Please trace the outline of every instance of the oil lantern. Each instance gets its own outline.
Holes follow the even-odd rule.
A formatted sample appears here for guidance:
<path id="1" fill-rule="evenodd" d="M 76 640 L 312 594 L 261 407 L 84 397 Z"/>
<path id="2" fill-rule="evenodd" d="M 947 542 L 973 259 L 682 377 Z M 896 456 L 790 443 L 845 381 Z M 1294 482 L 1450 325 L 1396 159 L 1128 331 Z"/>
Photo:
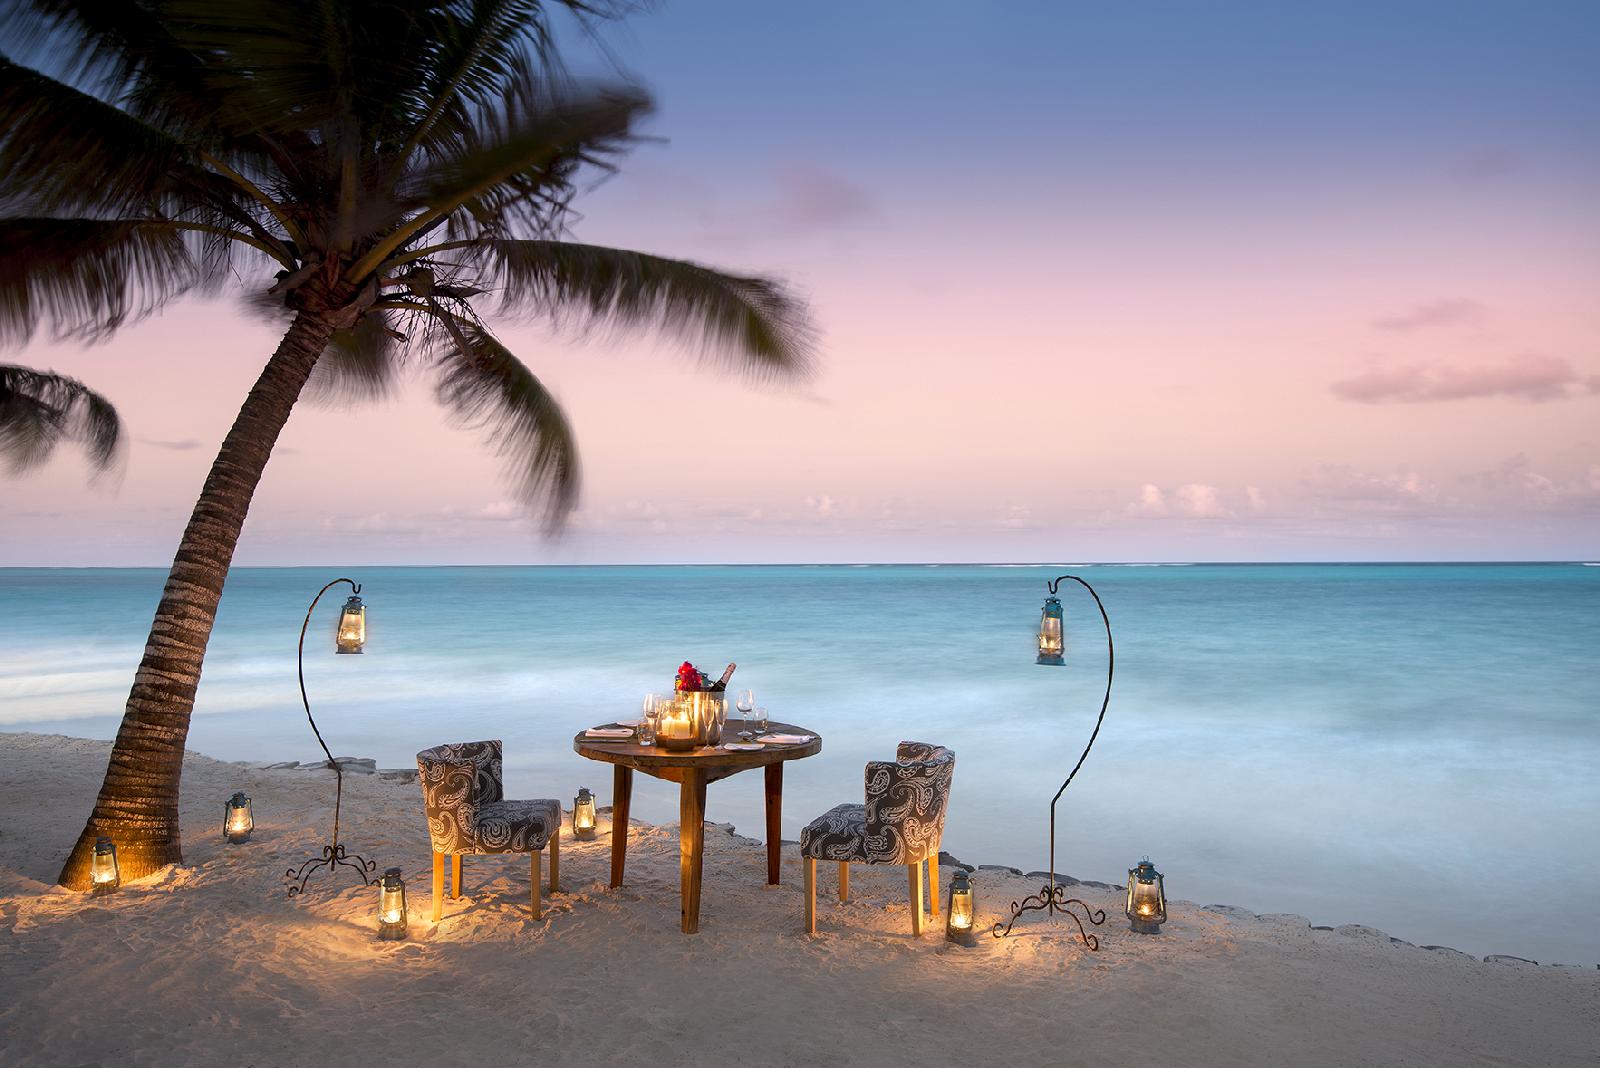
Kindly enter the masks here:
<path id="1" fill-rule="evenodd" d="M 336 632 L 336 652 L 342 654 L 361 654 L 366 640 L 364 603 L 359 596 L 353 595 L 348 598 L 341 610 Z"/>
<path id="2" fill-rule="evenodd" d="M 958 869 L 952 877 L 947 901 L 946 941 L 965 946 L 976 945 L 975 915 L 976 917 L 975 900 L 969 877 L 965 871 Z"/>
<path id="3" fill-rule="evenodd" d="M 118 889 L 120 885 L 120 873 L 115 845 L 110 837 L 97 837 L 91 862 L 91 892 L 96 895 L 110 893 Z"/>
<path id="4" fill-rule="evenodd" d="M 242 792 L 236 791 L 225 804 L 223 831 L 225 841 L 231 844 L 247 842 L 253 830 L 253 817 L 251 799 Z"/>
<path id="5" fill-rule="evenodd" d="M 597 817 L 594 797 L 588 788 L 584 787 L 579 790 L 573 806 L 572 824 L 574 837 L 579 840 L 590 840 L 596 838 L 597 828 Z"/>
<path id="6" fill-rule="evenodd" d="M 1151 934 L 1159 933 L 1160 925 L 1166 921 L 1167 915 L 1162 874 L 1145 858 L 1134 868 L 1129 870 L 1127 880 L 1127 899 L 1125 911 L 1134 932 Z"/>
<path id="7" fill-rule="evenodd" d="M 380 884 L 379 919 L 378 936 L 380 940 L 404 940 L 407 932 L 407 909 L 404 884 L 400 868 L 387 868 Z"/>
<path id="8" fill-rule="evenodd" d="M 1037 664 L 1041 665 L 1064 666 L 1063 619 L 1063 607 L 1058 597 L 1051 595 L 1046 598 L 1042 609 L 1037 638 Z"/>

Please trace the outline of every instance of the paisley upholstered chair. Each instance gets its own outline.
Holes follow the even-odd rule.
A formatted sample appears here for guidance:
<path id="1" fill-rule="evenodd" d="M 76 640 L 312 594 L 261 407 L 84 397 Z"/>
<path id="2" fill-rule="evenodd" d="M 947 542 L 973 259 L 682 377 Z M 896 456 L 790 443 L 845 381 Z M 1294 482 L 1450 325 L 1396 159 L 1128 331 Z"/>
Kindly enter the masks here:
<path id="1" fill-rule="evenodd" d="M 806 826 L 801 832 L 800 843 L 804 872 L 806 933 L 815 933 L 816 860 L 839 862 L 839 900 L 848 900 L 850 863 L 907 865 L 913 934 L 920 937 L 924 925 L 923 865 L 927 864 L 932 915 L 936 921 L 939 915 L 938 857 L 955 764 L 955 753 L 943 747 L 919 742 L 900 742 L 896 760 L 868 762 L 865 772 L 865 804 L 840 804 Z"/>
<path id="2" fill-rule="evenodd" d="M 533 919 L 541 919 L 541 852 L 548 845 L 550 856 L 549 889 L 553 893 L 559 889 L 559 839 L 562 816 L 561 804 L 555 800 L 504 800 L 502 794 L 502 745 L 498 740 L 439 745 L 416 754 L 433 854 L 433 921 L 442 917 L 445 858 L 450 858 L 452 897 L 462 896 L 463 855 L 531 853 L 531 904 Z"/>

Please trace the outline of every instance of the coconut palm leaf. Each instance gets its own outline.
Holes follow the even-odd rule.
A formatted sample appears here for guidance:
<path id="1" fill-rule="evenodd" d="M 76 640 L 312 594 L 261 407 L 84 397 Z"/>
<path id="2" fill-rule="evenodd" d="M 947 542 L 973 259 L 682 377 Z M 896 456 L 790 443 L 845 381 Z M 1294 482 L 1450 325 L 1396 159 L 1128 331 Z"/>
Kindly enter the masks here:
<path id="1" fill-rule="evenodd" d="M 438 375 L 436 396 L 463 427 L 486 431 L 490 443 L 507 461 L 507 471 L 517 497 L 528 506 L 544 505 L 548 527 L 558 528 L 577 501 L 580 484 L 576 439 L 563 409 L 542 382 L 482 325 L 431 301 L 427 303 L 434 323 L 426 342 Z"/>
<path id="2" fill-rule="evenodd" d="M 779 285 L 764 278 L 729 274 L 695 263 L 611 248 L 555 240 L 488 240 L 473 246 L 486 275 L 501 287 L 501 313 L 551 315 L 574 310 L 586 316 L 586 325 L 658 326 L 700 345 L 705 353 L 757 377 L 801 377 L 811 372 L 814 335 L 802 305 Z"/>
<path id="3" fill-rule="evenodd" d="M 66 440 L 82 443 L 93 466 L 102 471 L 110 468 L 120 452 L 124 438 L 120 418 L 109 401 L 73 378 L 13 365 L 0 365 L 0 454 L 13 474 L 22 473 L 47 459 L 59 443 Z"/>
<path id="4" fill-rule="evenodd" d="M 28 340 L 42 321 L 50 323 L 57 337 L 104 338 L 124 324 L 146 316 L 200 281 L 201 267 L 184 242 L 180 231 L 167 224 L 127 219 L 67 219 L 26 217 L 0 219 L 0 343 L 16 343 Z"/>

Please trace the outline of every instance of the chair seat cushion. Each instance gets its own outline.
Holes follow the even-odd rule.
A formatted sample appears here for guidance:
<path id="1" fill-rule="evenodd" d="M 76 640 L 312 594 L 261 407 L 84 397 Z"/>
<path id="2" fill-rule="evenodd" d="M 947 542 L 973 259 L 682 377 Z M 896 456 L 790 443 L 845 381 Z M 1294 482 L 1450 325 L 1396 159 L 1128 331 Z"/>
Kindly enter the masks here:
<path id="1" fill-rule="evenodd" d="M 533 800 L 501 800 L 484 804 L 479 807 L 473 833 L 472 852 L 485 854 L 541 851 L 562 822 L 562 810 L 559 802 L 552 799 Z"/>
<path id="2" fill-rule="evenodd" d="M 836 806 L 804 827 L 800 833 L 801 856 L 838 861 L 872 862 L 867 847 L 865 805 L 847 803 Z"/>

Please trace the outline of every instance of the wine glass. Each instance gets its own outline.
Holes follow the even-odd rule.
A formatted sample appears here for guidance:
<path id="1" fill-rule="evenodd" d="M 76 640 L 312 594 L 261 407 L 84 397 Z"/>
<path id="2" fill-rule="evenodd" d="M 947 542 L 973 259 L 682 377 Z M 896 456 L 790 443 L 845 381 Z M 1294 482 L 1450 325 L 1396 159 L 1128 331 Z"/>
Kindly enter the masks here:
<path id="1" fill-rule="evenodd" d="M 753 737 L 758 737 L 766 733 L 769 725 L 769 716 L 767 708 L 763 707 L 756 707 L 753 711 L 755 729 Z"/>
<path id="2" fill-rule="evenodd" d="M 742 718 L 747 728 L 750 714 L 755 706 L 755 697 L 753 689 L 746 688 L 739 693 L 735 706 L 741 713 Z M 755 736 L 749 729 L 739 731 L 739 737 L 747 742 Z"/>
<path id="3" fill-rule="evenodd" d="M 636 730 L 636 739 L 641 746 L 649 746 L 655 744 L 656 722 L 660 697 L 654 693 L 647 693 L 641 703 L 642 719 Z"/>

